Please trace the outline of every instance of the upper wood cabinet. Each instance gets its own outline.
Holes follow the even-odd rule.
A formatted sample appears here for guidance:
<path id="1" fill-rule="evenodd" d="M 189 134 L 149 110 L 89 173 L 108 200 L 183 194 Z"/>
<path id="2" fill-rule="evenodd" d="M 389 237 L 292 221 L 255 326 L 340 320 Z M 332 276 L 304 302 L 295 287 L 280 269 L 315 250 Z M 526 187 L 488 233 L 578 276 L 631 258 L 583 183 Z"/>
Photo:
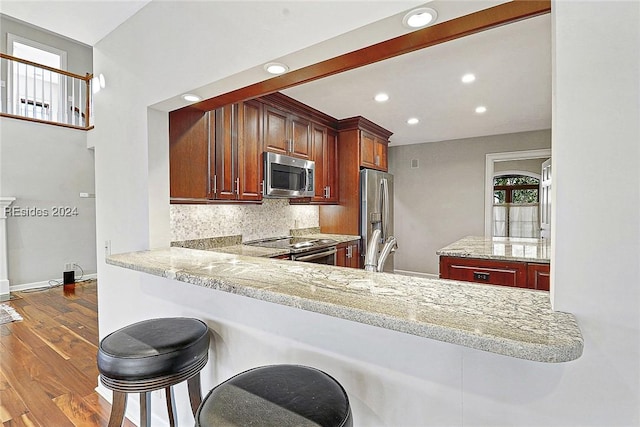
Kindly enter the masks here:
<path id="1" fill-rule="evenodd" d="M 311 158 L 315 163 L 315 195 L 311 200 L 315 203 L 336 203 L 338 199 L 337 173 L 337 132 L 322 125 L 312 123 L 312 142 L 313 150 Z"/>
<path id="2" fill-rule="evenodd" d="M 262 171 L 261 123 L 262 105 L 254 101 L 247 101 L 219 108 L 214 113 L 215 121 L 210 128 L 211 138 L 214 147 L 213 154 L 215 158 L 213 162 L 213 200 L 261 201 L 262 197 L 261 189 Z"/>
<path id="3" fill-rule="evenodd" d="M 388 139 L 392 133 L 362 117 L 356 117 L 349 119 L 341 120 L 338 126 L 340 133 L 340 140 L 347 140 L 358 145 L 359 149 L 359 156 L 358 163 L 360 167 L 375 169 L 387 172 L 388 168 Z"/>
<path id="4" fill-rule="evenodd" d="M 212 197 L 209 171 L 210 165 L 209 113 L 194 109 L 184 108 L 169 113 L 169 141 L 170 195 L 172 202 L 180 202 L 195 203 L 206 201 Z"/>
<path id="5" fill-rule="evenodd" d="M 294 156 L 300 158 L 309 159 L 312 150 L 311 137 L 311 121 L 286 111 L 269 105 L 264 105 L 264 149 L 267 151 Z"/>
<path id="6" fill-rule="evenodd" d="M 262 198 L 261 188 L 262 172 L 262 104 L 254 101 L 249 101 L 219 108 L 215 111 L 205 112 L 194 109 L 182 109 L 170 113 L 169 119 L 170 147 L 170 195 L 172 203 L 205 203 L 219 201 L 259 202 Z"/>

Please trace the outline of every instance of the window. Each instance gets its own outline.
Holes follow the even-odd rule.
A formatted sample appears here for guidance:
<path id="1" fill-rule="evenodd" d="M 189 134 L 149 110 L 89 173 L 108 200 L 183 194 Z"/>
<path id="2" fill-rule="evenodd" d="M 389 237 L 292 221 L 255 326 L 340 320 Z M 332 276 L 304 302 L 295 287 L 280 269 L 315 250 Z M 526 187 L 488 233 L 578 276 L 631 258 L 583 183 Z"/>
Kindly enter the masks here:
<path id="1" fill-rule="evenodd" d="M 64 102 L 65 83 L 60 74 L 26 64 L 14 62 L 10 73 L 9 86 L 10 101 L 7 106 L 9 113 L 43 120 L 61 121 L 65 109 L 61 106 Z M 7 34 L 7 49 L 10 55 L 39 64 L 62 70 L 66 69 L 66 52 L 34 41 L 11 34 Z"/>
<path id="2" fill-rule="evenodd" d="M 540 178 L 528 175 L 511 174 L 495 176 L 493 186 L 494 191 L 493 226 L 493 237 L 539 237 L 540 233 L 539 214 L 539 188 Z"/>

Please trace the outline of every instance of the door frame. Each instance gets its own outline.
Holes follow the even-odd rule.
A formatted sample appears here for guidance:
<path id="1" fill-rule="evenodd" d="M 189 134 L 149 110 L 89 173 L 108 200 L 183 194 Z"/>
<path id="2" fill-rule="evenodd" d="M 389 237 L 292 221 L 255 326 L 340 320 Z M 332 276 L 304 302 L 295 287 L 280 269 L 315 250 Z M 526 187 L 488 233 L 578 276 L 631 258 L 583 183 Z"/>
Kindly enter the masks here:
<path id="1" fill-rule="evenodd" d="M 500 162 L 518 160 L 523 160 L 543 158 L 551 158 L 551 148 L 548 149 L 526 150 L 520 151 L 497 153 L 490 153 L 486 154 L 485 167 L 485 208 L 484 210 L 485 238 L 492 238 L 493 216 L 493 190 L 494 166 L 496 162 Z"/>

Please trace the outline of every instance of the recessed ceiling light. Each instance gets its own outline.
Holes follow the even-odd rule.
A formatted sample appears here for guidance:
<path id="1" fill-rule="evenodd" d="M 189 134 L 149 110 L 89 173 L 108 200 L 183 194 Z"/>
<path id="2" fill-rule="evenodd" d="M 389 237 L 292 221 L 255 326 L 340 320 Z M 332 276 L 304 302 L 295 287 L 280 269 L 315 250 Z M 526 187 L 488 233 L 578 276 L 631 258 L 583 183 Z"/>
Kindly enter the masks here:
<path id="1" fill-rule="evenodd" d="M 475 81 L 476 78 L 474 74 L 469 73 L 464 75 L 463 75 L 461 79 L 463 83 L 470 83 L 474 81 Z"/>
<path id="2" fill-rule="evenodd" d="M 485 113 L 487 110 L 488 109 L 484 106 L 478 106 L 477 108 L 476 106 L 475 112 L 479 114 Z"/>
<path id="3" fill-rule="evenodd" d="M 376 95 L 375 95 L 374 99 L 378 102 L 384 102 L 388 100 L 389 98 L 389 96 L 385 93 L 380 93 Z"/>
<path id="4" fill-rule="evenodd" d="M 192 94 L 185 94 L 181 97 L 185 100 L 189 102 L 196 102 L 201 100 L 202 98 L 199 96 Z"/>
<path id="5" fill-rule="evenodd" d="M 428 25 L 434 22 L 437 18 L 437 13 L 434 9 L 424 7 L 413 10 L 407 13 L 404 17 L 402 22 L 405 27 L 412 28 L 420 28 Z"/>
<path id="6" fill-rule="evenodd" d="M 285 73 L 290 69 L 285 64 L 273 62 L 271 63 L 265 64 L 264 68 L 268 73 L 277 75 Z"/>
<path id="7" fill-rule="evenodd" d="M 408 119 L 407 122 L 410 125 L 414 125 L 419 123 L 419 119 L 414 117 Z"/>

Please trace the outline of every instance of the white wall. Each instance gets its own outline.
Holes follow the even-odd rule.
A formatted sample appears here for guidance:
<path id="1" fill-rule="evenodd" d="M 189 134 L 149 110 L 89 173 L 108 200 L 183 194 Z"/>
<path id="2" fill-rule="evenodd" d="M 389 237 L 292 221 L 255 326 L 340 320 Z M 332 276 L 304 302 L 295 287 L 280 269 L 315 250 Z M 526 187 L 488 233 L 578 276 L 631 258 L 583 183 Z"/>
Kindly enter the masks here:
<path id="1" fill-rule="evenodd" d="M 99 273 L 100 335 L 146 316 L 179 314 L 202 316 L 216 333 L 215 359 L 205 372 L 205 387 L 247 367 L 277 361 L 307 363 L 334 372 L 354 398 L 355 426 L 634 426 L 639 424 L 639 320 L 638 223 L 640 204 L 638 197 L 638 96 L 639 6 L 637 2 L 575 2 L 554 3 L 555 83 L 553 154 L 555 169 L 554 291 L 556 308 L 576 314 L 585 338 L 585 354 L 575 362 L 555 364 L 529 362 L 314 315 L 304 318 L 296 311 L 104 265 L 100 256 Z M 148 160 L 163 158 L 148 154 L 147 105 L 213 79 L 218 79 L 365 22 L 372 10 L 354 10 L 351 3 L 340 3 L 340 13 L 335 15 L 336 3 L 301 2 L 297 3 L 227 3 L 153 2 L 97 45 L 94 54 L 95 70 L 106 74 L 109 85 L 97 101 L 96 131 L 91 134 L 96 147 L 96 181 L 98 197 L 98 247 L 105 238 L 112 239 L 114 252 L 148 248 L 151 207 L 165 202 L 149 198 L 156 188 L 167 187 L 166 180 Z M 235 26 L 235 15 L 227 13 L 237 8 L 246 8 L 260 18 L 251 31 Z M 602 194 L 606 186 L 606 194 L 625 199 L 623 208 L 613 209 Z M 300 20 L 299 10 L 313 10 L 312 19 Z M 179 403 L 181 415 L 188 405 L 182 390 Z M 376 13 L 389 14 L 383 3 L 376 3 Z M 620 185 L 616 188 L 607 187 L 604 175 Z M 290 9 L 284 20 L 283 5 Z M 595 186 L 587 192 L 585 182 Z M 162 415 L 161 404 L 154 405 Z"/>
<path id="2" fill-rule="evenodd" d="M 7 118 L 2 117 L 0 123 L 0 192 L 3 196 L 17 198 L 10 208 L 37 208 L 48 211 L 48 216 L 9 216 L 7 220 L 9 281 L 12 289 L 26 285 L 42 285 L 52 279 L 61 280 L 66 263 L 76 262 L 86 274 L 96 273 L 95 198 L 80 198 L 80 192 L 94 194 L 94 152 L 86 147 L 86 131 L 77 130 Z M 77 208 L 77 216 L 54 216 L 54 208 L 60 206 Z M 81 270 L 76 268 L 76 278 L 80 278 Z"/>
<path id="3" fill-rule="evenodd" d="M 398 270 L 439 275 L 439 260 L 436 251 L 467 235 L 484 235 L 484 222 L 485 157 L 487 153 L 492 153 L 551 148 L 551 132 L 547 130 L 480 137 L 474 138 L 390 147 L 389 154 L 389 171 L 394 174 L 394 229 L 400 245 L 395 257 L 395 267 Z M 418 168 L 410 168 L 413 159 L 418 160 Z"/>
<path id="4" fill-rule="evenodd" d="M 50 217 L 10 217 L 7 222 L 9 264 L 9 278 L 12 290 L 26 287 L 47 285 L 49 280 L 61 280 L 66 263 L 75 262 L 88 274 L 96 274 L 95 202 L 93 198 L 79 198 L 80 192 L 94 193 L 94 153 L 87 149 L 87 132 L 5 118 L 0 118 L 0 195 L 17 198 L 12 207 L 36 207 L 48 210 Z M 92 51 L 90 47 L 2 15 L 0 19 L 0 51 L 7 53 L 7 32 L 67 51 L 67 70 L 82 75 L 92 71 Z M 70 217 L 53 217 L 52 206 L 78 207 L 78 215 Z M 76 278 L 80 278 L 81 270 L 76 268 Z"/>

